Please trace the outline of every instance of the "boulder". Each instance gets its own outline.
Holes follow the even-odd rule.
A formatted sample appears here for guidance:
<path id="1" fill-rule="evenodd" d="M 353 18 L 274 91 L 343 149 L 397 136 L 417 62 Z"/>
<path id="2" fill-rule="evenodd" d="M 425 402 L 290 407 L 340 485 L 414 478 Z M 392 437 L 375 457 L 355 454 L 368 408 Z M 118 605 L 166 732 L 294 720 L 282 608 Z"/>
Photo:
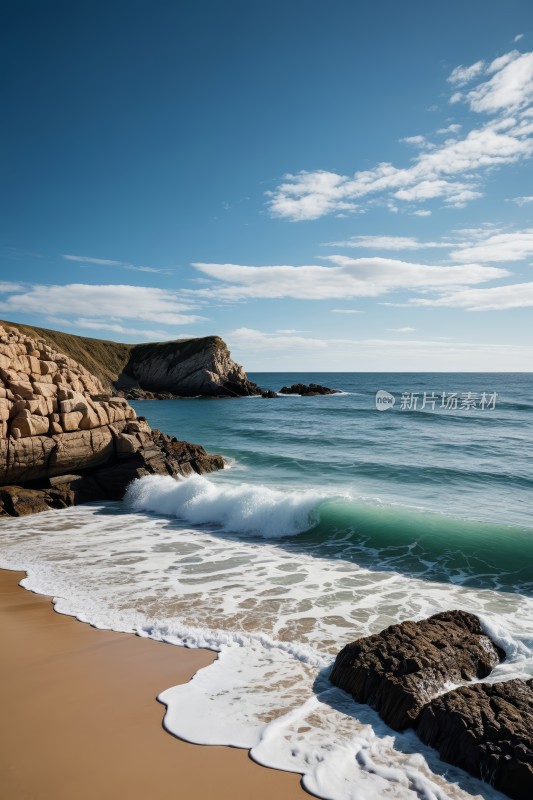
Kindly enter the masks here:
<path id="1" fill-rule="evenodd" d="M 517 679 L 500 683 L 463 686 L 438 697 L 426 704 L 419 717 L 416 729 L 422 741 L 438 750 L 440 757 L 445 761 L 460 767 L 477 777 L 482 779 L 515 800 L 531 800 L 533 796 L 533 678 L 526 681 Z"/>
<path id="2" fill-rule="evenodd" d="M 41 490 L 17 486 L 8 486 L 0 487 L 0 515 L 6 515 L 18 517 L 40 512 L 55 508 L 65 508 L 74 504 L 74 495 L 67 483 L 45 490 Z"/>
<path id="3" fill-rule="evenodd" d="M 449 685 L 486 677 L 506 655 L 484 632 L 477 616 L 459 610 L 440 613 L 419 622 L 408 621 L 393 625 L 378 634 L 362 638 L 346 646 L 337 656 L 330 678 L 332 683 L 350 693 L 359 702 L 367 703 L 378 711 L 386 723 L 398 731 L 414 725 L 425 704 Z"/>

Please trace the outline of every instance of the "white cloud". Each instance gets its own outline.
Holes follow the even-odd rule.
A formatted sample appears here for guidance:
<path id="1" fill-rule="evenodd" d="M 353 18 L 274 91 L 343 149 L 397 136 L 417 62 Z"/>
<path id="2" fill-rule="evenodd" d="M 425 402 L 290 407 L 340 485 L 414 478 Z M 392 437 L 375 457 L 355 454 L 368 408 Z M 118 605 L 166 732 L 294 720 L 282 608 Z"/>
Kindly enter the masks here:
<path id="1" fill-rule="evenodd" d="M 102 266 L 114 266 L 133 271 L 152 273 L 157 273 L 168 274 L 171 270 L 144 266 L 137 266 L 124 262 L 116 260 L 98 258 L 67 254 L 63 254 L 63 259 L 84 264 L 92 264 Z"/>
<path id="2" fill-rule="evenodd" d="M 420 209 L 413 211 L 413 214 L 417 216 L 424 217 L 431 216 L 432 212 L 429 210 Z"/>
<path id="3" fill-rule="evenodd" d="M 413 237 L 382 235 L 360 235 L 358 236 L 353 236 L 346 240 L 326 243 L 325 246 L 333 246 L 355 248 L 365 248 L 397 251 L 408 250 L 417 250 L 425 248 L 444 247 L 450 245 L 438 242 L 421 242 L 417 238 Z"/>
<path id="4" fill-rule="evenodd" d="M 335 308 L 329 310 L 333 313 L 344 314 L 352 315 L 353 314 L 358 314 L 362 313 L 362 311 L 354 309 L 349 309 Z"/>
<path id="5" fill-rule="evenodd" d="M 128 270 L 147 273 L 170 274 L 171 270 L 166 269 L 149 267 L 129 265 L 125 264 L 121 268 Z"/>
<path id="6" fill-rule="evenodd" d="M 413 332 L 416 330 L 415 328 L 406 326 L 407 327 L 392 328 L 388 329 L 389 331 L 402 333 Z"/>
<path id="7" fill-rule="evenodd" d="M 411 305 L 424 306 L 439 306 L 460 308 L 471 311 L 496 310 L 501 310 L 533 307 L 533 281 L 528 283 L 510 284 L 502 286 L 482 288 L 465 288 L 444 294 L 437 298 L 416 298 L 411 301 Z"/>
<path id="8" fill-rule="evenodd" d="M 22 285 L 14 282 L 4 281 L 0 281 L 0 294 L 7 294 L 17 292 L 23 289 Z"/>
<path id="9" fill-rule="evenodd" d="M 315 172 L 302 171 L 296 175 L 289 174 L 285 176 L 287 183 L 283 184 L 274 192 L 266 192 L 271 198 L 269 205 L 274 213 L 294 220 L 315 219 L 333 211 L 356 211 L 359 206 L 342 198 L 343 190 L 342 185 L 347 179 L 343 176 L 320 170 Z"/>
<path id="10" fill-rule="evenodd" d="M 482 59 L 469 66 L 465 67 L 462 65 L 456 67 L 447 79 L 452 85 L 457 85 L 462 86 L 479 76 L 484 71 L 485 63 Z"/>
<path id="11" fill-rule="evenodd" d="M 464 262 L 478 261 L 485 262 L 500 262 L 517 261 L 533 255 L 533 229 L 510 233 L 501 233 L 491 234 L 480 237 L 472 244 L 467 244 L 452 250 L 451 256 L 454 260 Z"/>
<path id="12" fill-rule="evenodd" d="M 153 330 L 127 327 L 119 323 L 115 323 L 100 319 L 90 319 L 78 318 L 66 324 L 76 329 L 99 330 L 108 331 L 129 336 L 137 336 L 150 341 L 154 341 L 169 340 L 171 337 L 168 330 Z"/>
<path id="13" fill-rule="evenodd" d="M 456 85 L 466 80 L 466 71 L 473 79 L 484 71 L 488 77 L 465 94 L 459 93 L 452 97 L 452 103 L 465 99 L 473 110 L 490 113 L 520 111 L 516 117 L 502 116 L 473 129 L 459 138 L 451 138 L 430 149 L 423 149 L 408 167 L 399 168 L 389 162 L 382 162 L 372 169 L 355 172 L 353 176 L 321 170 L 300 172 L 286 175 L 283 181 L 269 196 L 268 205 L 272 215 L 296 221 L 317 219 L 327 214 L 363 211 L 373 195 L 386 195 L 386 203 L 392 212 L 399 209 L 394 201 L 417 202 L 440 199 L 448 206 L 459 208 L 482 195 L 481 184 L 482 172 L 497 167 L 522 161 L 533 155 L 533 119 L 522 107 L 533 98 L 533 53 L 522 54 L 514 51 L 493 61 L 487 68 L 481 62 L 454 70 Z M 460 126 L 455 123 L 445 128 L 438 129 L 440 133 L 459 133 Z M 421 135 L 407 138 L 412 144 L 421 144 L 426 141 Z"/>
<path id="14" fill-rule="evenodd" d="M 496 112 L 504 109 L 508 110 L 519 108 L 533 101 L 533 52 L 520 54 L 518 50 L 512 52 L 494 60 L 487 71 L 493 74 L 490 80 L 482 83 L 466 94 L 466 99 L 471 109 L 477 112 Z"/>
<path id="15" fill-rule="evenodd" d="M 432 148 L 434 145 L 426 139 L 426 137 L 422 135 L 415 135 L 400 139 L 400 143 L 401 142 L 420 148 Z"/>
<path id="16" fill-rule="evenodd" d="M 513 198 L 510 200 L 520 206 L 522 206 L 528 204 L 533 203 L 533 195 L 529 195 L 531 196 L 521 196 Z"/>
<path id="17" fill-rule="evenodd" d="M 323 339 L 283 334 L 278 332 L 268 333 L 245 327 L 226 333 L 224 337 L 231 348 L 235 347 L 241 350 L 249 350 L 256 351 L 268 350 L 284 351 L 288 348 L 310 348 L 314 349 L 318 348 L 322 349 L 327 347 L 327 342 Z"/>
<path id="18" fill-rule="evenodd" d="M 392 291 L 403 289 L 427 290 L 442 287 L 454 287 L 480 283 L 509 275 L 508 270 L 476 264 L 464 264 L 460 266 L 436 266 L 375 257 L 355 259 L 335 254 L 324 259 L 330 262 L 332 266 L 316 265 L 250 266 L 244 265 L 195 263 L 195 268 L 221 282 L 218 286 L 193 291 L 196 296 L 234 301 L 253 298 L 291 298 L 307 300 L 338 299 L 348 299 L 356 297 L 376 297 Z"/>
<path id="19" fill-rule="evenodd" d="M 67 254 L 63 254 L 63 258 L 69 261 L 80 262 L 90 264 L 110 266 L 123 266 L 125 262 L 114 260 L 90 257 Z"/>
<path id="20" fill-rule="evenodd" d="M 513 40 L 515 43 L 519 41 L 524 38 L 524 34 L 522 33 L 520 33 L 515 36 Z"/>
<path id="21" fill-rule="evenodd" d="M 180 325 L 198 321 L 205 318 L 182 312 L 191 310 L 191 305 L 183 302 L 177 293 L 166 291 L 156 288 L 126 285 L 105 285 L 70 284 L 66 285 L 35 285 L 10 295 L 0 303 L 0 310 L 8 312 L 20 312 L 42 314 L 68 314 L 91 318 L 98 317 L 117 320 L 134 319 L 169 325 Z"/>
<path id="22" fill-rule="evenodd" d="M 446 127 L 438 129 L 435 133 L 445 135 L 448 134 L 457 134 L 461 129 L 463 125 L 456 123 L 452 123 Z"/>
<path id="23" fill-rule="evenodd" d="M 361 208 L 356 202 L 369 195 L 386 192 L 397 199 L 410 202 L 441 198 L 449 205 L 461 207 L 468 201 L 481 196 L 475 171 L 517 162 L 533 154 L 533 141 L 517 131 L 515 135 L 512 129 L 502 131 L 491 123 L 481 128 L 470 131 L 462 140 L 449 140 L 430 152 L 421 153 L 410 167 L 398 168 L 389 163 L 383 163 L 371 170 L 356 173 L 351 177 L 318 171 L 287 175 L 285 180 L 270 197 L 269 206 L 273 215 L 287 218 L 293 221 L 310 220 L 341 210 Z M 459 175 L 463 176 L 462 180 L 456 180 Z"/>

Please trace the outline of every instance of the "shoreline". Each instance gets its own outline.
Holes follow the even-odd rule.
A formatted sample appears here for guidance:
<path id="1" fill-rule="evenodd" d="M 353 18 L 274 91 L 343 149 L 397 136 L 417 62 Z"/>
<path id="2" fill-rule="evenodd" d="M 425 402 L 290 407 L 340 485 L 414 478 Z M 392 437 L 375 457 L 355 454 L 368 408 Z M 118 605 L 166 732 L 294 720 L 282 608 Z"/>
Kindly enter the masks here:
<path id="1" fill-rule="evenodd" d="M 261 767 L 250 758 L 247 750 L 218 746 L 198 746 L 176 738 L 163 729 L 164 707 L 155 696 L 168 687 L 189 681 L 195 672 L 215 660 L 215 652 L 183 648 L 119 632 L 98 630 L 73 618 L 55 612 L 49 597 L 33 593 L 17 585 L 26 573 L 0 569 L 0 624 L 2 632 L 2 653 L 0 659 L 0 693 L 3 725 L 0 734 L 0 781 L 5 797 L 36 800 L 88 800 L 126 797 L 130 800 L 162 799 L 177 794 L 193 798 L 216 797 L 222 800 L 269 800 L 274 797 L 286 800 L 303 800 L 312 796 L 300 786 L 301 775 Z"/>

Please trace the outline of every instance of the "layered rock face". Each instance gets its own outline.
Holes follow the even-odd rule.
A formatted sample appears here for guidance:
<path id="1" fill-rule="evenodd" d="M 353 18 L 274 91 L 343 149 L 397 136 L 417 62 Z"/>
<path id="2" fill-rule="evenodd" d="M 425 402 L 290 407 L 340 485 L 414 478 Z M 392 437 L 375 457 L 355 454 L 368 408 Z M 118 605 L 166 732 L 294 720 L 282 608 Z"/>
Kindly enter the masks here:
<path id="1" fill-rule="evenodd" d="M 0 487 L 0 513 L 16 514 L 27 513 L 47 507 L 60 507 L 89 499 L 119 499 L 132 478 L 148 474 L 186 475 L 193 471 L 202 472 L 223 467 L 222 457 L 208 455 L 201 447 L 176 440 L 151 429 L 143 418 L 138 418 L 124 398 L 106 395 L 100 380 L 71 358 L 55 350 L 43 340 L 22 334 L 17 328 L 0 325 Z"/>
<path id="2" fill-rule="evenodd" d="M 504 652 L 483 632 L 477 616 L 461 611 L 448 611 L 418 622 L 407 621 L 390 627 L 378 634 L 363 638 L 345 647 L 337 657 L 330 678 L 333 683 L 351 693 L 355 699 L 373 706 L 387 723 L 397 730 L 413 727 L 423 742 L 437 749 L 441 758 L 486 781 L 515 800 L 528 800 L 533 797 L 533 680 L 512 680 L 499 683 L 471 683 L 446 691 L 450 684 L 460 684 L 488 676 L 496 664 L 505 658 Z"/>
<path id="3" fill-rule="evenodd" d="M 234 362 L 225 343 L 217 336 L 191 340 L 141 345 L 135 346 L 131 351 L 130 357 L 116 383 L 117 388 L 126 390 L 128 396 L 140 398 L 160 394 L 179 396 L 210 396 L 227 397 L 259 394 L 260 390 L 257 385 L 249 381 L 243 368 Z"/>

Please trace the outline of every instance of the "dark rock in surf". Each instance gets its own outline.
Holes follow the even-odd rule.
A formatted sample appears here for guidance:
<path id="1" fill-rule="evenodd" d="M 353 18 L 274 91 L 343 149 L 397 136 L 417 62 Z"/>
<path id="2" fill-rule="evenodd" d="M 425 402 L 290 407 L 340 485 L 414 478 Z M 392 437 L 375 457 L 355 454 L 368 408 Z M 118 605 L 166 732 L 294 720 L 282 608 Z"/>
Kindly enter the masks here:
<path id="1" fill-rule="evenodd" d="M 479 620 L 475 615 L 458 610 L 440 613 L 419 622 L 407 621 L 391 626 L 378 634 L 362 638 L 346 646 L 337 656 L 330 678 L 332 683 L 350 693 L 357 701 L 367 703 L 378 711 L 386 723 L 396 730 L 414 726 L 423 707 L 450 682 L 456 684 L 473 679 L 486 677 L 505 655 L 482 630 Z"/>
<path id="2" fill-rule="evenodd" d="M 500 683 L 463 686 L 431 700 L 421 712 L 416 729 L 422 741 L 438 750 L 440 757 L 445 761 L 465 769 L 471 774 L 482 779 L 515 800 L 530 800 L 533 796 L 533 679 L 526 681 L 516 679 Z"/>
<path id="3" fill-rule="evenodd" d="M 285 386 L 280 389 L 280 394 L 296 394 L 304 396 L 328 395 L 338 393 L 340 391 L 316 384 L 312 383 L 308 385 L 298 383 L 290 386 L 289 387 Z"/>

